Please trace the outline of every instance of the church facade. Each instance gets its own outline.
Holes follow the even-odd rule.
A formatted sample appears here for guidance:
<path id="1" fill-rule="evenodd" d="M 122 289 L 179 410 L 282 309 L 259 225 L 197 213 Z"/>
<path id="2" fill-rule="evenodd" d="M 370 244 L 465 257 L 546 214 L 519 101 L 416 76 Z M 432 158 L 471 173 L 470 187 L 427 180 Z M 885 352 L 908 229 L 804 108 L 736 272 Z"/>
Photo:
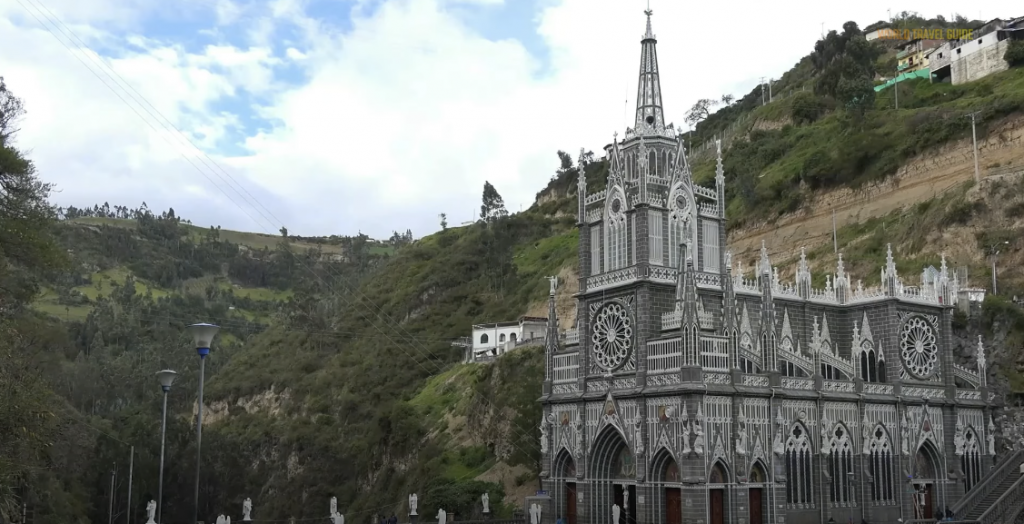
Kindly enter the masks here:
<path id="1" fill-rule="evenodd" d="M 893 522 L 935 517 L 976 485 L 993 464 L 994 434 L 982 341 L 978 341 L 976 364 L 965 368 L 953 362 L 951 323 L 959 282 L 943 261 L 938 271 L 925 272 L 919 285 L 907 285 L 898 274 L 891 249 L 880 265 L 881 285 L 866 288 L 845 272 L 841 256 L 823 288 L 815 288 L 807 260 L 801 255 L 793 282 L 782 282 L 765 246 L 750 271 L 733 262 L 726 245 L 725 184 L 720 148 L 714 187 L 701 187 L 693 182 L 681 139 L 663 113 L 655 40 L 649 10 L 642 46 L 635 126 L 605 148 L 610 167 L 606 187 L 589 193 L 582 173 L 579 182 L 580 274 L 576 328 L 559 338 L 551 300 L 541 420 L 542 482 L 560 516 L 570 524 L 792 523 Z"/>

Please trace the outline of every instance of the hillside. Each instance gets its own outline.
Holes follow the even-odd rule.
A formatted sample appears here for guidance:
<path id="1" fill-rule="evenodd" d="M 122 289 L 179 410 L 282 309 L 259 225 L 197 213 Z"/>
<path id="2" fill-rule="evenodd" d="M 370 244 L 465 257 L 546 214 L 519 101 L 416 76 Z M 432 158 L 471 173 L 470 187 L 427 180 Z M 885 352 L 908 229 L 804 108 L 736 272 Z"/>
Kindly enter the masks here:
<path id="1" fill-rule="evenodd" d="M 310 238 L 265 235 L 199 227 L 173 214 L 121 206 L 39 211 L 30 218 L 1 214 L 0 241 L 0 284 L 19 293 L 3 296 L 0 372 L 6 388 L 0 403 L 0 510 L 10 516 L 15 499 L 24 498 L 34 508 L 34 524 L 74 524 L 107 520 L 111 468 L 116 468 L 114 506 L 128 507 L 125 463 L 135 445 L 132 519 L 144 518 L 145 501 L 155 496 L 161 397 L 152 373 L 170 367 L 180 374 L 170 394 L 164 517 L 171 522 L 191 519 L 195 455 L 193 428 L 198 361 L 183 330 L 186 324 L 205 320 L 223 326 L 207 362 L 200 519 L 235 510 L 249 496 L 260 520 L 318 519 L 333 495 L 349 521 L 404 512 L 408 492 L 420 494 L 420 515 L 432 515 L 440 505 L 460 519 L 473 516 L 480 493 L 488 491 L 495 515 L 507 517 L 536 486 L 541 350 L 527 347 L 486 365 L 461 364 L 462 351 L 450 342 L 466 335 L 475 323 L 546 314 L 547 275 L 562 276 L 556 304 L 562 328 L 572 323 L 577 282 L 576 180 L 582 168 L 592 191 L 604 187 L 608 165 L 592 156 L 579 165 L 560 152 L 561 166 L 527 211 L 508 214 L 490 183 L 484 189 L 485 218 L 470 226 L 450 228 L 412 242 L 409 234 L 378 243 L 359 235 Z M 877 280 L 887 244 L 892 243 L 899 271 L 909 282 L 945 253 L 950 265 L 967 267 L 972 285 L 991 282 L 989 248 L 1000 245 L 997 268 L 1018 268 L 1024 261 L 1019 240 L 1024 226 L 1024 146 L 1024 69 L 1016 68 L 964 86 L 933 85 L 919 79 L 900 83 L 900 110 L 893 109 L 882 93 L 868 100 L 862 83 L 852 95 L 821 84 L 845 53 L 859 53 L 851 79 L 871 79 L 891 62 L 892 50 L 863 51 L 853 36 L 832 45 L 837 61 L 809 55 L 781 79 L 776 99 L 762 106 L 758 89 L 703 119 L 688 140 L 696 179 L 709 180 L 714 159 L 705 145 L 713 135 L 724 136 L 730 242 L 739 260 L 748 261 L 764 239 L 784 278 L 790 278 L 796 252 L 805 245 L 817 279 L 835 266 L 830 217 L 836 210 L 838 243 L 848 271 L 868 284 Z M 1024 273 L 1008 269 L 999 273 L 1000 296 L 987 298 L 982 316 L 956 319 L 962 357 L 978 333 L 993 341 L 989 370 L 1004 390 L 1024 390 L 1024 313 L 1005 298 L 1024 290 Z M 968 112 L 976 111 L 984 180 L 974 184 Z M 0 171 L 32 179 L 19 152 L 4 145 Z"/>

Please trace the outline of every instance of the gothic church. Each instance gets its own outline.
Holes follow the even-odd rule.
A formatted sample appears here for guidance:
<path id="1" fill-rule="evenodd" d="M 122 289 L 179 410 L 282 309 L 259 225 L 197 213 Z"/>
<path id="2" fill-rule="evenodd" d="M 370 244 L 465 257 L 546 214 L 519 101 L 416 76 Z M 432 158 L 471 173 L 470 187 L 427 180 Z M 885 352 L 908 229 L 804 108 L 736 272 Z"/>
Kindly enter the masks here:
<path id="1" fill-rule="evenodd" d="M 610 167 L 606 188 L 588 194 L 584 177 L 579 178 L 580 277 L 577 326 L 558 341 L 552 289 L 541 422 L 542 480 L 557 513 L 570 524 L 788 523 L 893 522 L 935 517 L 973 488 L 992 466 L 994 434 L 982 341 L 978 341 L 976 366 L 964 367 L 953 362 L 951 320 L 959 283 L 944 261 L 937 272 L 925 272 L 920 285 L 909 285 L 898 275 L 891 250 L 881 266 L 881 286 L 866 288 L 844 271 L 842 257 L 823 288 L 814 288 L 808 262 L 801 256 L 794 283 L 782 282 L 764 246 L 751 274 L 732 262 L 726 249 L 725 184 L 720 145 L 714 187 L 695 186 L 678 132 L 665 121 L 650 10 L 643 38 L 635 126 L 605 148 Z"/>

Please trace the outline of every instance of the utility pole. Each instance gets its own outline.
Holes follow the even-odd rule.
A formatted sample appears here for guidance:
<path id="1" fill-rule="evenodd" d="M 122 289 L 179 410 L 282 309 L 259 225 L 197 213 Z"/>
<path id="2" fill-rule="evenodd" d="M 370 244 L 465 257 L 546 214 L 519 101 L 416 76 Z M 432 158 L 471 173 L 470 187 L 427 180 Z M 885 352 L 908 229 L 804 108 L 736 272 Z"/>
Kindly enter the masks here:
<path id="1" fill-rule="evenodd" d="M 976 131 L 976 116 L 979 112 L 977 111 L 969 115 L 971 119 L 972 127 L 973 152 L 974 158 L 974 175 L 976 184 L 980 184 L 980 178 L 979 161 Z"/>
<path id="2" fill-rule="evenodd" d="M 771 103 L 773 99 L 772 94 L 772 85 L 773 79 L 769 79 L 768 85 L 769 93 L 769 103 Z"/>
<path id="3" fill-rule="evenodd" d="M 764 88 L 765 84 L 765 77 L 761 77 L 761 90 L 762 106 L 765 105 L 765 92 Z"/>
<path id="4" fill-rule="evenodd" d="M 838 254 L 837 241 L 836 218 L 835 210 L 833 210 L 832 215 L 833 234 L 834 244 L 834 253 Z"/>
<path id="5" fill-rule="evenodd" d="M 134 446 L 131 446 L 131 452 L 129 473 L 128 486 L 127 513 L 126 524 L 131 524 L 132 508 L 132 482 L 133 476 L 134 454 Z"/>
<path id="6" fill-rule="evenodd" d="M 114 468 L 112 469 L 111 476 L 109 497 L 108 520 L 108 524 L 113 524 L 114 498 L 114 494 L 116 471 L 116 463 L 114 463 Z"/>
<path id="7" fill-rule="evenodd" d="M 899 71 L 897 67 L 893 81 L 894 81 L 895 101 L 895 109 L 898 110 L 898 83 Z"/>

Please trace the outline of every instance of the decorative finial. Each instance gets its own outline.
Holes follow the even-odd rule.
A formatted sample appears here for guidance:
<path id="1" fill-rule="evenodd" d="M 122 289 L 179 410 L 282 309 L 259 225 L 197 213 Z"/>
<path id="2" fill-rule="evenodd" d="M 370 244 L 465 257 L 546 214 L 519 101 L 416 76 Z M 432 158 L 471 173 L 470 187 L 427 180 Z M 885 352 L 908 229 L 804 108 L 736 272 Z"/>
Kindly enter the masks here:
<path id="1" fill-rule="evenodd" d="M 985 349 L 984 348 L 983 339 L 981 335 L 978 335 L 978 344 L 977 351 L 976 355 L 977 365 L 979 369 L 979 373 L 984 376 L 986 365 Z"/>

